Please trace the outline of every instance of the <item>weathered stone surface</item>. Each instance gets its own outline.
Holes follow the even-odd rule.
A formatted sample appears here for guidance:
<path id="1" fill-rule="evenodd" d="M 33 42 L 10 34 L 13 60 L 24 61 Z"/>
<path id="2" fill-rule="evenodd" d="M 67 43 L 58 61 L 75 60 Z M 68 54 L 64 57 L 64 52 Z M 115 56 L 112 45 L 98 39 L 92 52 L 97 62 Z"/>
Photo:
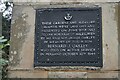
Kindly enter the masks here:
<path id="1" fill-rule="evenodd" d="M 8 77 L 11 78 L 47 78 L 48 77 L 47 73 L 48 75 L 47 71 L 34 71 L 36 70 L 26 71 L 21 70 L 17 71 L 18 70 L 14 71 L 9 71 L 8 73 Z"/>
<path id="2" fill-rule="evenodd" d="M 9 68 L 8 75 L 10 78 L 16 78 L 14 77 L 21 78 L 47 78 L 47 71 L 36 70 L 35 71 L 33 66 L 34 64 L 34 36 L 35 20 L 35 11 L 32 7 L 22 6 L 21 7 L 15 6 L 14 9 L 13 16 L 14 14 L 12 21 L 11 37 L 11 41 L 10 45 L 11 43 L 10 54 L 10 64 Z"/>
<path id="3" fill-rule="evenodd" d="M 118 9 L 118 40 L 119 44 L 118 47 L 118 66 L 119 70 L 118 75 L 120 80 L 120 4 L 119 2 Z"/>
<path id="4" fill-rule="evenodd" d="M 117 20 L 118 22 L 118 17 L 117 19 L 118 15 L 116 13 L 118 9 L 117 6 L 118 8 L 118 4 L 112 3 L 114 4 L 108 4 L 102 5 L 102 24 L 103 30 L 102 28 L 103 32 L 103 35 L 102 33 L 103 37 L 103 66 L 102 70 L 118 70 L 118 33 L 117 28 L 118 24 Z"/>
<path id="5" fill-rule="evenodd" d="M 18 6 L 14 7 L 13 19 L 12 21 L 11 40 L 10 57 L 11 67 L 16 68 L 23 68 L 27 69 L 29 68 L 33 68 L 34 54 L 34 34 L 35 22 L 34 24 L 35 20 L 35 10 L 31 7 L 22 6 L 24 7 L 16 7 Z"/>
<path id="6" fill-rule="evenodd" d="M 88 72 L 87 74 L 87 78 L 117 78 L 118 79 L 119 78 L 118 73 L 119 72 L 115 72 L 109 71 L 111 72 L 105 72 L 101 73 L 95 72 Z"/>
<path id="7" fill-rule="evenodd" d="M 119 59 L 118 61 L 119 71 L 120 69 L 120 57 L 119 57 L 120 55 L 120 4 L 119 2 L 118 11 L 118 43 L 119 41 L 118 50 L 118 59 Z"/>
<path id="8" fill-rule="evenodd" d="M 59 5 L 70 4 L 75 4 L 88 3 L 96 3 L 94 2 L 101 3 L 105 3 L 109 2 L 107 3 L 112 2 L 119 2 L 120 0 L 10 0 L 13 1 L 15 5 L 52 5 L 53 4 L 57 5 L 61 4 Z"/>
<path id="9" fill-rule="evenodd" d="M 87 72 L 49 72 L 48 74 L 48 78 L 87 78 Z"/>
<path id="10" fill-rule="evenodd" d="M 60 2 L 58 3 L 62 2 L 65 3 L 66 2 L 67 3 L 74 2 L 72 3 L 77 2 L 119 2 L 119 0 L 11 0 L 14 2 Z"/>

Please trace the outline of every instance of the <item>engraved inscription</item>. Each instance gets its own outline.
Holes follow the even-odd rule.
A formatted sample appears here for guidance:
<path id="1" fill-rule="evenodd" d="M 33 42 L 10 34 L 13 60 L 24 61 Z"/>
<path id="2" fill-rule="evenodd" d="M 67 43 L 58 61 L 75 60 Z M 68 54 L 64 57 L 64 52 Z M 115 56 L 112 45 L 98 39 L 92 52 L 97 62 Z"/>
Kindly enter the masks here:
<path id="1" fill-rule="evenodd" d="M 77 8 L 59 9 L 55 8 L 56 9 L 38 9 L 37 12 L 36 26 L 35 49 L 35 66 L 78 66 L 102 66 L 102 36 L 101 38 L 102 32 L 101 19 L 100 15 L 101 9 L 99 8 L 81 9 Z"/>

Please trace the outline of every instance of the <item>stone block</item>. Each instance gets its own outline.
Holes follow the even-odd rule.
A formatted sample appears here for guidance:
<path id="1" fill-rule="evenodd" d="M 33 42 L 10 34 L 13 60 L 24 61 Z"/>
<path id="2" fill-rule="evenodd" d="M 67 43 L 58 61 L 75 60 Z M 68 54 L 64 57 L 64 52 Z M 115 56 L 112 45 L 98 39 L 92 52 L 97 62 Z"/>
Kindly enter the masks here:
<path id="1" fill-rule="evenodd" d="M 20 70 L 16 71 L 18 70 L 14 71 L 9 71 L 8 73 L 8 77 L 11 78 L 47 78 L 48 76 L 48 75 L 47 71 L 37 71 L 33 70 L 29 71 Z"/>
<path id="2" fill-rule="evenodd" d="M 117 23 L 118 19 L 118 13 L 117 15 L 118 9 L 118 4 L 114 3 L 110 4 L 106 4 L 104 5 L 103 3 L 102 8 L 102 29 L 103 27 L 102 31 L 103 31 L 102 33 L 103 37 L 102 35 L 103 39 L 103 66 L 102 70 L 118 70 L 118 30 L 117 32 L 118 25 L 118 21 Z"/>
<path id="3" fill-rule="evenodd" d="M 22 6 L 20 7 L 15 6 L 13 12 L 12 24 L 11 31 L 11 41 L 10 45 L 11 43 L 10 54 L 10 66 L 13 67 L 14 65 L 14 68 L 33 68 L 34 56 L 34 34 L 35 22 L 34 24 L 35 20 L 35 10 L 31 7 Z"/>
<path id="4" fill-rule="evenodd" d="M 98 78 L 96 79 L 102 78 L 110 78 L 108 79 L 113 78 L 117 78 L 118 79 L 119 78 L 118 73 L 119 72 L 115 72 L 109 71 L 111 72 L 99 72 L 101 73 L 95 72 L 88 72 L 87 74 L 87 78 Z M 104 80 L 105 79 L 103 79 L 103 80 Z"/>
<path id="5" fill-rule="evenodd" d="M 87 78 L 87 72 L 49 72 L 48 74 L 48 78 Z"/>

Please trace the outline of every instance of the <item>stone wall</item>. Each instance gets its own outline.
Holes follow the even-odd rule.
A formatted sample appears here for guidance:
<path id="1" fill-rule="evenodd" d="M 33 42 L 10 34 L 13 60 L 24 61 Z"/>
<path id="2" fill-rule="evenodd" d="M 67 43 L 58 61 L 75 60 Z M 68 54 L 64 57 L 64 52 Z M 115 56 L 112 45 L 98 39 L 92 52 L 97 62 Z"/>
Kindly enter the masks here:
<path id="1" fill-rule="evenodd" d="M 118 67 L 120 71 L 120 63 L 119 64 L 120 60 L 120 56 L 119 58 L 120 54 L 120 4 L 119 2 L 118 9 L 118 43 L 119 41 L 118 50 Z M 120 76 L 120 72 L 118 74 L 119 78 Z"/>
<path id="2" fill-rule="evenodd" d="M 13 14 L 11 32 L 11 39 L 10 56 L 9 61 L 10 59 L 10 65 L 8 68 L 8 76 L 11 78 L 56 78 L 117 78 L 119 77 L 118 72 L 120 68 L 120 66 L 118 67 L 119 63 L 118 65 L 120 52 L 120 46 L 119 48 L 120 40 L 120 32 L 119 28 L 120 24 L 118 16 L 119 18 L 120 16 L 119 10 L 120 6 L 119 3 L 99 3 L 77 2 L 77 0 L 73 2 L 61 2 L 63 1 L 54 2 L 54 1 L 46 3 L 15 3 L 14 9 L 13 10 Z M 35 9 L 42 8 L 69 7 L 90 7 L 97 6 L 103 7 L 102 8 L 102 25 L 103 51 L 103 66 L 102 68 L 94 67 L 86 67 L 88 66 L 82 67 L 79 66 L 75 67 L 68 66 L 66 67 L 42 67 L 34 68 L 34 43 L 35 19 L 35 13 L 36 15 Z"/>

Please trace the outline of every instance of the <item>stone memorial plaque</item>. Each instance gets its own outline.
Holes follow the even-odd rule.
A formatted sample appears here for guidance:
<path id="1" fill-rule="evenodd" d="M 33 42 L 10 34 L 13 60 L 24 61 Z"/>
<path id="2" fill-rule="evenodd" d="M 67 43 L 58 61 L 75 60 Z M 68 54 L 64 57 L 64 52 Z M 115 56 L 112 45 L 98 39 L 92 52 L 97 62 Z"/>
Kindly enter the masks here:
<path id="1" fill-rule="evenodd" d="M 92 8 L 45 8 L 37 9 L 36 12 L 36 18 L 35 37 L 35 50 L 34 65 L 35 67 L 44 66 L 89 66 L 102 67 L 102 25 L 101 12 L 101 8 L 99 7 L 96 7 Z"/>

